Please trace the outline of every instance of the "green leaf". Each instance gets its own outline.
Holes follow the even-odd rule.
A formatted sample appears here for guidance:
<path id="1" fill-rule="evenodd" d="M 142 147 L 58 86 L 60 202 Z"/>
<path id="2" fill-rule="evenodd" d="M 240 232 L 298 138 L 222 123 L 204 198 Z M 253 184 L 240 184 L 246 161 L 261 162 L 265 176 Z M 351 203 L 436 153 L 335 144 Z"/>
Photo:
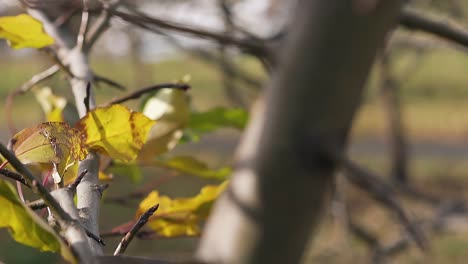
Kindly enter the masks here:
<path id="1" fill-rule="evenodd" d="M 155 214 L 151 217 L 147 225 L 159 235 L 165 237 L 190 236 L 195 236 L 200 234 L 199 226 L 201 222 L 206 219 L 215 200 L 223 192 L 229 182 L 227 180 L 219 185 L 209 185 L 202 188 L 199 194 L 193 197 L 185 198 L 177 198 L 173 199 L 167 196 L 160 196 L 157 191 L 151 192 L 140 204 L 136 215 L 136 219 L 152 206 L 159 203 L 159 207 Z"/>
<path id="2" fill-rule="evenodd" d="M 194 140 L 198 140 L 200 134 L 211 132 L 217 129 L 222 128 L 232 128 L 242 130 L 246 126 L 248 119 L 248 113 L 244 110 L 239 108 L 229 109 L 219 107 L 205 112 L 195 113 L 191 114 L 186 135 Z"/>
<path id="3" fill-rule="evenodd" d="M 132 162 L 127 163 L 123 163 L 117 162 L 110 167 L 109 167 L 107 171 L 112 174 L 114 175 L 123 176 L 129 177 L 130 179 L 133 183 L 140 183 L 143 177 L 141 169 L 138 165 Z"/>
<path id="4" fill-rule="evenodd" d="M 52 38 L 43 31 L 42 24 L 38 21 L 30 16 L 25 14 L 20 14 L 22 15 L 0 17 L 0 38 L 6 38 L 10 44 L 14 49 L 29 48 L 42 48 L 46 46 L 50 45 L 54 43 L 54 39 Z"/>
<path id="5" fill-rule="evenodd" d="M 176 170 L 183 173 L 196 176 L 207 179 L 226 180 L 232 171 L 230 167 L 225 167 L 218 169 L 213 169 L 209 168 L 207 164 L 193 157 L 189 156 L 177 156 L 166 160 L 157 160 L 156 165 L 167 168 Z"/>
<path id="6" fill-rule="evenodd" d="M 42 251 L 50 251 L 60 253 L 67 260 L 76 264 L 76 262 L 70 250 L 47 224 L 31 210 L 20 201 L 13 187 L 7 182 L 0 180 L 0 228 L 8 228 L 13 238 L 18 242 L 38 249 Z"/>

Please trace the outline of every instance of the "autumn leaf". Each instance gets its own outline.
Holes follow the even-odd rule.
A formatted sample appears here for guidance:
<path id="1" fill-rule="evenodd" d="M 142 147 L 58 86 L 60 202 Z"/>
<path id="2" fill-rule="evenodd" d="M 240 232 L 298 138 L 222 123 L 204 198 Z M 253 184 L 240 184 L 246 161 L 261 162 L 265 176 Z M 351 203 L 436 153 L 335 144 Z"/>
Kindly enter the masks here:
<path id="1" fill-rule="evenodd" d="M 0 180 L 0 228 L 8 228 L 13 239 L 20 243 L 36 248 L 42 251 L 48 251 L 60 253 L 64 258 L 70 262 L 77 263 L 70 250 L 47 224 L 32 211 L 20 201 L 13 187 L 7 182 Z"/>
<path id="2" fill-rule="evenodd" d="M 24 14 L 22 14 L 15 16 L 10 16 L 0 17 L 0 38 L 6 38 L 10 44 L 14 49 L 29 48 L 42 48 L 46 46 L 50 45 L 54 43 L 54 39 L 52 38 L 43 31 L 42 24 L 37 20 L 28 15 Z"/>
<path id="3" fill-rule="evenodd" d="M 193 157 L 189 156 L 177 156 L 166 159 L 155 160 L 155 165 L 158 166 L 167 168 L 191 175 L 196 176 L 207 179 L 225 180 L 232 172 L 231 168 L 225 167 L 218 169 L 213 169 L 209 168 L 207 164 Z"/>
<path id="4" fill-rule="evenodd" d="M 155 214 L 151 217 L 147 225 L 159 235 L 165 237 L 188 236 L 195 236 L 200 234 L 199 224 L 206 219 L 214 201 L 226 187 L 229 182 L 226 181 L 219 185 L 211 185 L 203 187 L 199 194 L 190 198 L 182 198 L 172 199 L 167 196 L 160 196 L 157 191 L 151 192 L 140 204 L 136 215 L 136 219 L 152 206 L 159 203 L 159 207 Z"/>
<path id="5" fill-rule="evenodd" d="M 36 99 L 41 106 L 46 117 L 46 121 L 51 122 L 65 122 L 69 124 L 73 124 L 77 122 L 79 118 L 76 109 L 70 105 L 64 97 L 58 96 L 53 93 L 50 87 L 37 87 L 32 90 Z"/>
<path id="6" fill-rule="evenodd" d="M 239 108 L 229 109 L 218 107 L 205 112 L 191 113 L 190 120 L 186 132 L 186 139 L 190 139 L 192 141 L 198 141 L 201 134 L 211 132 L 217 129 L 222 128 L 232 128 L 236 129 L 241 130 L 246 126 L 248 119 L 248 113 L 244 110 Z"/>
<path id="7" fill-rule="evenodd" d="M 87 154 L 87 150 L 84 145 L 79 131 L 62 122 L 46 122 L 33 127 L 23 129 L 19 132 L 10 140 L 11 148 L 20 161 L 25 164 L 32 163 L 50 163 L 54 164 L 54 181 L 57 183 L 61 181 L 61 178 L 68 167 L 76 162 L 84 159 Z"/>
<path id="8" fill-rule="evenodd" d="M 174 148 L 179 141 L 183 134 L 183 128 L 188 124 L 190 113 L 189 99 L 187 93 L 181 90 L 165 88 L 167 89 L 161 89 L 157 94 L 146 101 L 142 112 L 151 119 L 157 121 L 157 125 L 152 128 L 148 137 L 148 141 L 143 147 L 140 153 L 139 158 L 143 160 L 148 160 L 154 157 Z"/>
<path id="9" fill-rule="evenodd" d="M 77 178 L 78 174 L 78 170 L 79 166 L 78 163 L 75 163 L 66 170 L 68 171 L 65 172 L 63 177 L 64 185 L 68 185 L 70 184 Z M 99 169 L 98 178 L 101 181 L 109 181 L 113 179 L 112 175 L 107 174 L 100 170 Z"/>
<path id="10" fill-rule="evenodd" d="M 91 149 L 98 151 L 111 157 L 111 158 L 123 161 L 130 161 L 136 158 L 140 150 L 147 138 L 149 130 L 156 123 L 141 113 L 132 111 L 123 105 L 116 104 L 108 107 L 103 107 L 97 108 L 91 111 L 77 123 L 77 129 L 81 131 L 85 138 L 85 144 Z"/>

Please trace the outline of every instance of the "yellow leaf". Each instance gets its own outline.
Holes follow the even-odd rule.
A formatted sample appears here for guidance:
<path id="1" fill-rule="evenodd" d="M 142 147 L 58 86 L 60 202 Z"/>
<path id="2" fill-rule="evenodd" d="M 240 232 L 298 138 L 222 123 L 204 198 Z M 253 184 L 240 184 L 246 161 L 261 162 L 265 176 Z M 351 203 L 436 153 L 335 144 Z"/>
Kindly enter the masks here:
<path id="1" fill-rule="evenodd" d="M 53 93 L 50 87 L 37 87 L 32 90 L 38 102 L 41 106 L 46 117 L 46 121 L 51 122 L 66 122 L 69 124 L 75 124 L 78 120 L 78 114 L 75 108 L 70 106 L 65 98 L 54 94 Z"/>
<path id="2" fill-rule="evenodd" d="M 148 209 L 158 203 L 160 207 L 150 219 L 148 226 L 155 231 L 158 235 L 166 237 L 185 236 L 194 236 L 200 234 L 199 226 L 200 222 L 206 219 L 214 201 L 227 186 L 228 180 L 219 185 L 212 185 L 203 187 L 199 194 L 190 198 L 180 198 L 172 199 L 166 196 L 160 196 L 156 190 L 152 192 L 140 203 L 136 218 L 142 215 Z"/>
<path id="3" fill-rule="evenodd" d="M 85 144 L 90 148 L 110 156 L 111 158 L 124 161 L 129 161 L 135 159 L 146 140 L 149 131 L 155 122 L 141 113 L 134 112 L 124 106 L 116 104 L 108 107 L 97 108 L 90 112 L 78 122 L 77 127 L 85 136 Z"/>
<path id="4" fill-rule="evenodd" d="M 183 129 L 188 123 L 190 115 L 190 108 L 188 94 L 184 91 L 166 88 L 161 90 L 153 97 L 148 100 L 144 106 L 143 113 L 151 119 L 157 121 L 157 125 L 152 128 L 148 137 L 148 141 L 143 147 L 138 157 L 143 160 L 149 160 L 156 156 L 174 148 L 179 141 L 183 134 Z"/>
<path id="5" fill-rule="evenodd" d="M 74 164 L 68 168 L 63 177 L 64 185 L 68 185 L 74 181 L 78 175 L 78 167 L 79 167 L 78 163 L 76 163 Z M 103 172 L 100 169 L 98 176 L 99 180 L 102 181 L 109 181 L 113 179 L 112 175 L 107 174 Z"/>
<path id="6" fill-rule="evenodd" d="M 189 156 L 177 156 L 167 159 L 152 160 L 157 167 L 158 166 L 175 170 L 183 173 L 208 179 L 224 180 L 230 175 L 232 171 L 230 167 L 225 167 L 218 169 L 213 169 L 209 168 L 207 164 L 193 157 Z"/>
<path id="7" fill-rule="evenodd" d="M 88 150 L 84 147 L 80 132 L 78 130 L 71 128 L 68 124 L 59 122 L 45 122 L 34 127 L 26 128 L 19 132 L 10 140 L 11 148 L 21 162 L 26 164 L 35 162 L 40 163 L 53 163 L 55 170 L 54 179 L 56 183 L 60 182 L 60 178 L 69 166 L 74 163 L 85 158 Z"/>
<path id="8" fill-rule="evenodd" d="M 0 17 L 0 38 L 4 38 L 8 40 L 10 44 L 14 49 L 27 48 L 42 48 L 46 46 L 50 45 L 54 43 L 54 39 L 52 38 L 43 31 L 42 24 L 38 21 L 30 16 L 25 14 L 20 14 L 22 15 Z"/>
<path id="9" fill-rule="evenodd" d="M 49 251 L 61 253 L 64 259 L 74 263 L 78 262 L 74 258 L 70 250 L 47 224 L 19 200 L 13 187 L 7 182 L 0 180 L 0 228 L 8 228 L 12 236 L 17 242 L 33 247 L 37 248 L 42 251 Z"/>

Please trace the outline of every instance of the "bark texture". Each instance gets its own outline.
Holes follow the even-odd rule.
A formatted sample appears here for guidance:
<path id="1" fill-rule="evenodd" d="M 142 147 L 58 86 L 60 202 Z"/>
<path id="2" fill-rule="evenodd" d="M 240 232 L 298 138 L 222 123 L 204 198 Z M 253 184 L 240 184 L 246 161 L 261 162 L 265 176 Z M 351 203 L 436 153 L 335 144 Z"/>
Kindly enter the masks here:
<path id="1" fill-rule="evenodd" d="M 333 173 L 337 165 L 328 151 L 344 151 L 353 116 L 360 102 L 364 84 L 378 48 L 383 42 L 386 33 L 397 21 L 400 1 L 376 1 L 311 0 L 300 2 L 290 33 L 282 48 L 279 63 L 264 100 L 257 104 L 253 117 L 238 151 L 236 167 L 229 188 L 216 204 L 213 213 L 208 222 L 197 253 L 198 260 L 210 263 L 299 263 L 310 235 L 319 222 L 333 185 Z"/>

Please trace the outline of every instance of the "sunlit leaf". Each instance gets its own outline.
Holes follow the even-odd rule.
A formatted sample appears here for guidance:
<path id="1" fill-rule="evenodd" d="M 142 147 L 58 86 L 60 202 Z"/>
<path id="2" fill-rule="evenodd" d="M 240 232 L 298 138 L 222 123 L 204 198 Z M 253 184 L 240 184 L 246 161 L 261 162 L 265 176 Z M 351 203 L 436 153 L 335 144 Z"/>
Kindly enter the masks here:
<path id="1" fill-rule="evenodd" d="M 191 156 L 178 156 L 163 160 L 156 160 L 155 165 L 164 167 L 176 170 L 180 172 L 208 179 L 224 180 L 231 174 L 232 170 L 228 167 L 224 167 L 219 169 L 213 169 L 209 168 L 207 164 Z"/>
<path id="2" fill-rule="evenodd" d="M 16 49 L 25 48 L 42 48 L 46 46 L 50 45 L 54 43 L 54 39 L 45 33 L 40 22 L 30 16 L 25 14 L 20 14 L 22 15 L 0 17 L 0 38 L 4 38 L 7 39 L 11 46 Z"/>
<path id="3" fill-rule="evenodd" d="M 79 166 L 78 163 L 76 163 L 74 164 L 68 168 L 64 175 L 63 180 L 65 185 L 67 185 L 73 182 L 73 180 L 75 180 L 78 175 L 78 170 Z M 109 181 L 113 179 L 112 175 L 110 175 L 101 171 L 99 171 L 98 177 L 100 181 Z"/>
<path id="4" fill-rule="evenodd" d="M 96 150 L 109 156 L 114 159 L 125 161 L 129 161 L 135 159 L 146 140 L 149 131 L 155 122 L 141 113 L 135 112 L 122 105 L 117 104 L 107 107 L 97 108 L 91 111 L 77 123 L 77 128 L 85 135 L 85 144 L 90 148 Z"/>
<path id="5" fill-rule="evenodd" d="M 206 219 L 214 201 L 226 187 L 229 182 L 226 181 L 219 185 L 212 185 L 203 187 L 199 194 L 190 198 L 180 198 L 172 199 L 166 196 L 160 196 L 156 190 L 152 192 L 141 202 L 136 215 L 137 218 L 155 204 L 159 204 L 159 208 L 151 218 L 147 225 L 159 235 L 165 237 L 188 236 L 195 236 L 200 234 L 200 230 L 199 226 L 201 222 Z"/>
<path id="6" fill-rule="evenodd" d="M 74 258 L 70 250 L 47 224 L 26 206 L 20 201 L 13 187 L 7 182 L 0 180 L 0 228 L 8 228 L 12 237 L 18 242 L 38 249 L 42 251 L 50 251 L 59 253 L 67 260 L 74 263 L 78 262 Z"/>
<path id="7" fill-rule="evenodd" d="M 65 123 L 57 122 L 45 122 L 34 127 L 26 128 L 19 132 L 10 140 L 11 148 L 21 162 L 25 164 L 32 163 L 50 163 L 54 164 L 54 181 L 57 183 L 61 181 L 61 178 L 68 167 L 74 163 L 85 158 L 88 150 L 84 147 L 80 132 Z"/>
<path id="8" fill-rule="evenodd" d="M 195 141 L 199 139 L 199 135 L 204 133 L 211 132 L 217 129 L 222 128 L 233 128 L 241 130 L 246 126 L 248 119 L 248 113 L 244 110 L 239 108 L 233 109 L 228 109 L 219 107 L 205 112 L 193 113 L 191 114 L 189 123 L 187 127 L 187 134 L 191 139 Z"/>
<path id="9" fill-rule="evenodd" d="M 65 122 L 69 124 L 73 124 L 77 122 L 79 118 L 76 109 L 68 104 L 66 99 L 63 97 L 55 95 L 49 87 L 37 87 L 32 90 L 38 102 L 41 106 L 43 110 L 46 117 L 46 121 L 51 122 Z"/>
<path id="10" fill-rule="evenodd" d="M 155 156 L 163 153 L 175 147 L 175 146 L 183 135 L 182 129 L 187 125 L 190 114 L 190 110 L 189 99 L 185 91 L 173 89 L 162 89 L 154 96 L 149 99 L 144 106 L 143 113 L 150 118 L 157 121 L 157 125 L 152 128 L 148 137 L 148 141 L 144 146 L 138 158 L 145 160 L 151 159 Z"/>

